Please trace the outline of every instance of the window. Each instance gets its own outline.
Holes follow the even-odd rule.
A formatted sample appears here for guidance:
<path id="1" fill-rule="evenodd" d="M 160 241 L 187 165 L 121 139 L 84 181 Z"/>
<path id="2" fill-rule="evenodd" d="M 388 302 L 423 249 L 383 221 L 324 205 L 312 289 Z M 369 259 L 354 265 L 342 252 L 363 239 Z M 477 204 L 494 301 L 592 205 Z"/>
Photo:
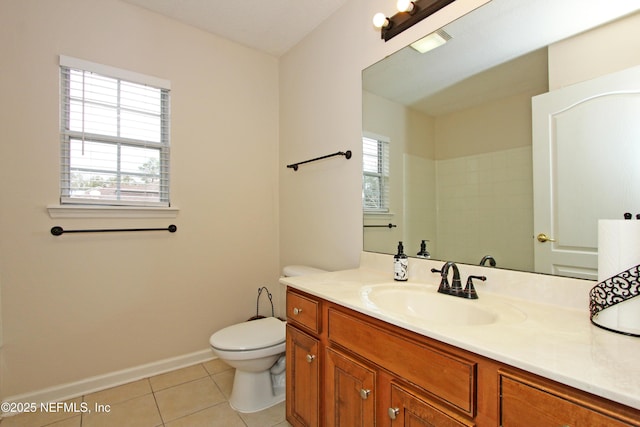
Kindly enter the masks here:
<path id="1" fill-rule="evenodd" d="M 169 83 L 163 80 L 89 62 L 61 56 L 61 204 L 87 204 L 131 206 L 169 206 Z"/>
<path id="2" fill-rule="evenodd" d="M 389 143 L 380 138 L 376 139 L 367 137 L 363 137 L 363 210 L 371 212 L 389 212 Z"/>

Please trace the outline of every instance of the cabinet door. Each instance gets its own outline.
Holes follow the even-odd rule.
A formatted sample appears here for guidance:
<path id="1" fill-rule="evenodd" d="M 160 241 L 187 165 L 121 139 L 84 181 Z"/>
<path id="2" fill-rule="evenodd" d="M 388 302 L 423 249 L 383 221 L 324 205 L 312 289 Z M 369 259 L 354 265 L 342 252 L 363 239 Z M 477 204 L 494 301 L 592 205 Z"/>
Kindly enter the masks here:
<path id="1" fill-rule="evenodd" d="M 626 427 L 638 424 L 631 424 L 614 418 L 615 413 L 605 414 L 605 409 L 601 408 L 602 412 L 592 405 L 555 394 L 553 388 L 548 385 L 530 383 L 526 380 L 501 375 L 501 426 L 508 427 L 548 427 L 563 426 L 574 427 L 587 426 Z"/>
<path id="2" fill-rule="evenodd" d="M 318 339 L 304 333 L 287 324 L 286 353 L 286 391 L 287 395 L 286 404 L 287 421 L 297 427 L 319 427 L 319 362 L 318 358 L 320 346 Z"/>
<path id="3" fill-rule="evenodd" d="M 439 408 L 396 384 L 391 384 L 391 404 L 388 410 L 388 416 L 392 419 L 391 427 L 471 427 L 475 425 L 473 422 Z"/>
<path id="4" fill-rule="evenodd" d="M 325 405 L 326 411 L 326 418 L 325 423 L 327 427 L 372 427 L 375 423 L 375 392 L 374 388 L 376 375 L 374 371 L 367 366 L 331 348 L 327 348 L 325 361 L 326 373 Z"/>

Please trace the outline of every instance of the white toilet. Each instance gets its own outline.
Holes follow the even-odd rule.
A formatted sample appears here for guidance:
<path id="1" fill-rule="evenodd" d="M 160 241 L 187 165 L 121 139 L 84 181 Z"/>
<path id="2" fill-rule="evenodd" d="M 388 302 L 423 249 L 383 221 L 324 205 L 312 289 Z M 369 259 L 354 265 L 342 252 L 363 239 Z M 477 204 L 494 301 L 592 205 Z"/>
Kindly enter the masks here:
<path id="1" fill-rule="evenodd" d="M 219 358 L 235 368 L 234 381 L 229 403 L 232 408 L 240 412 L 247 413 L 256 412 L 272 406 L 285 400 L 284 388 L 280 385 L 273 384 L 272 373 L 282 378 L 284 374 L 284 361 L 286 330 L 286 323 L 274 317 L 269 317 L 235 324 L 222 329 L 214 333 L 210 338 L 210 345 Z M 304 266 L 288 266 L 283 269 L 284 276 L 297 276 L 325 272 L 316 268 Z"/>

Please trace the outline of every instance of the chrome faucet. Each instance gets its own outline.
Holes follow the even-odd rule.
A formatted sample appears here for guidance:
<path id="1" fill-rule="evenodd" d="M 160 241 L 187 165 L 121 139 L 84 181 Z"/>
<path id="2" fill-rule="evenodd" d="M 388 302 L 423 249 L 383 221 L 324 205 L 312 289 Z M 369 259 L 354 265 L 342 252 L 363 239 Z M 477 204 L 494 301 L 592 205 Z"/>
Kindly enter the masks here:
<path id="1" fill-rule="evenodd" d="M 489 255 L 485 255 L 481 260 L 479 264 L 481 266 L 485 266 L 485 264 L 488 260 L 491 267 L 496 267 L 496 261 L 493 256 Z"/>

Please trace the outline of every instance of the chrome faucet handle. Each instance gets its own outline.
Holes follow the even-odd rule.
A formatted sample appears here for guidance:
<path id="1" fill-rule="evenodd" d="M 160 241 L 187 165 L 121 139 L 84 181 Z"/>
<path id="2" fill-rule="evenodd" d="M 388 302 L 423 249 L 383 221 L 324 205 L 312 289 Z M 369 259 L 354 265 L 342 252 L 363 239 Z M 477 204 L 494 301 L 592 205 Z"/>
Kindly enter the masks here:
<path id="1" fill-rule="evenodd" d="M 448 271 L 449 270 L 444 268 L 440 270 L 433 268 L 431 270 L 432 273 L 440 273 L 441 275 L 441 281 L 439 287 L 437 291 L 438 293 L 449 294 L 451 289 L 449 285 L 447 275 Z"/>
<path id="2" fill-rule="evenodd" d="M 473 279 L 477 279 L 479 280 L 486 281 L 486 276 L 476 276 L 470 275 L 467 280 L 466 286 L 461 296 L 468 299 L 478 299 L 478 296 L 473 284 Z"/>

